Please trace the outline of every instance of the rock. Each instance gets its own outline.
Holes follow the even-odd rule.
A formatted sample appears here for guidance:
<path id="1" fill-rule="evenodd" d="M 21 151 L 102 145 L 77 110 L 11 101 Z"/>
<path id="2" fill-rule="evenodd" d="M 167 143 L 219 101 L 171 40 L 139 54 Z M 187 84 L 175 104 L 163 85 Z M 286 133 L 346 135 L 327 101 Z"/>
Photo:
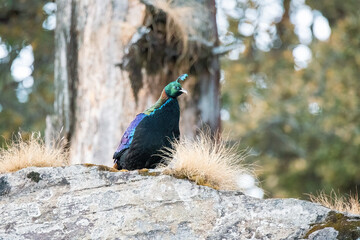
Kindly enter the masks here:
<path id="1" fill-rule="evenodd" d="M 325 227 L 325 228 L 318 230 L 314 232 L 309 235 L 309 239 L 314 240 L 322 240 L 333 239 L 337 239 L 338 234 L 339 232 L 333 228 L 331 227 Z"/>
<path id="2" fill-rule="evenodd" d="M 273 199 L 261 200 L 246 196 L 239 192 L 219 191 L 183 180 L 160 174 L 159 170 L 123 172 L 112 172 L 110 168 L 98 166 L 73 165 L 75 166 L 52 168 L 27 168 L 14 173 L 0 174 L 0 239 L 300 239 L 304 237 L 311 239 L 335 239 L 343 234 L 328 222 L 330 216 L 337 216 L 343 224 L 351 223 L 346 229 L 356 236 L 360 228 L 360 216 L 345 216 L 314 203 L 293 199 Z"/>

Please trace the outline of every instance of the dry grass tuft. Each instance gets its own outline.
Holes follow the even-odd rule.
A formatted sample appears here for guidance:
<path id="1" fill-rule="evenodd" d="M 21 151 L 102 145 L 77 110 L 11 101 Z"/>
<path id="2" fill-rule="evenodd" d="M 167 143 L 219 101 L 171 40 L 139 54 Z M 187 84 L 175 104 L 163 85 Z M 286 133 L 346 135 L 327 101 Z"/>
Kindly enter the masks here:
<path id="1" fill-rule="evenodd" d="M 360 215 L 360 203 L 359 198 L 357 192 L 354 195 L 350 194 L 347 196 L 341 196 L 338 194 L 333 190 L 329 195 L 326 194 L 322 191 L 317 194 L 317 196 L 310 194 L 308 194 L 310 201 L 315 202 L 313 203 L 318 203 L 326 207 L 337 211 Z"/>
<path id="2" fill-rule="evenodd" d="M 0 173 L 11 172 L 17 171 L 21 169 L 33 166 L 36 167 L 54 167 L 68 165 L 69 161 L 68 152 L 63 149 L 66 143 L 64 139 L 60 138 L 56 139 L 53 143 L 46 146 L 42 138 L 40 133 L 32 133 L 28 140 L 24 140 L 21 134 L 19 132 L 12 142 L 6 144 L 5 148 L 0 148 Z"/>
<path id="3" fill-rule="evenodd" d="M 237 179 L 240 175 L 245 173 L 253 175 L 249 167 L 244 165 L 243 161 L 247 152 L 239 154 L 236 150 L 236 145 L 228 148 L 223 140 L 213 141 L 209 135 L 203 133 L 194 140 L 189 140 L 187 139 L 179 141 L 173 143 L 174 149 L 167 149 L 163 151 L 162 156 L 169 164 L 162 173 L 170 175 L 175 177 L 188 179 L 197 183 L 197 184 L 211 187 L 215 189 L 228 190 L 240 190 L 237 183 Z"/>

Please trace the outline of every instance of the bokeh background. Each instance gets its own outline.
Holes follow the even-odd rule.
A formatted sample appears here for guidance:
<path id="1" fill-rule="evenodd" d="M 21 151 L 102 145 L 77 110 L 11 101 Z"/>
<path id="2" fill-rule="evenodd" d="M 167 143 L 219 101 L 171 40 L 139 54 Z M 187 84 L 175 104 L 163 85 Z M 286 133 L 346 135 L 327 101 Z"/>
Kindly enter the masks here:
<path id="1" fill-rule="evenodd" d="M 328 193 L 333 189 L 341 193 L 355 193 L 360 181 L 360 2 L 356 0 L 315 0 L 309 1 L 295 0 L 217 0 L 217 20 L 220 43 L 230 51 L 221 58 L 222 65 L 221 76 L 222 107 L 221 114 L 224 132 L 229 135 L 232 142 L 240 142 L 239 149 L 251 148 L 251 156 L 246 159 L 250 163 L 256 163 L 259 179 L 267 197 L 291 197 L 306 198 L 305 193 L 315 193 L 321 189 Z M 53 112 L 54 90 L 54 31 L 56 24 L 56 3 L 47 1 L 33 0 L 0 0 L 0 136 L 0 144 L 3 148 L 5 140 L 10 139 L 13 133 L 19 131 L 45 131 L 45 117 Z"/>

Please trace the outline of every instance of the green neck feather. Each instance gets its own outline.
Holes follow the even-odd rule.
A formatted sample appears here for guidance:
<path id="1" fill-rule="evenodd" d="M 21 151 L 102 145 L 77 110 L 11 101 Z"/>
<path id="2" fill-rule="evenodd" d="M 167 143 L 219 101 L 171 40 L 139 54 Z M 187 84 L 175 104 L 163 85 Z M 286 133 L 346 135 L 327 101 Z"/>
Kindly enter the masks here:
<path id="1" fill-rule="evenodd" d="M 183 74 L 176 80 L 170 83 L 165 87 L 160 96 L 160 97 L 155 104 L 146 110 L 145 109 L 144 114 L 149 115 L 155 110 L 161 107 L 170 97 L 172 98 L 176 98 L 185 92 L 186 94 L 186 90 L 182 89 L 181 85 L 179 82 L 180 80 L 183 81 L 189 76 L 187 74 Z"/>
<path id="2" fill-rule="evenodd" d="M 160 97 L 154 105 L 153 105 L 149 108 L 144 111 L 144 114 L 149 115 L 156 109 L 161 107 L 169 98 L 165 92 L 164 89 Z"/>

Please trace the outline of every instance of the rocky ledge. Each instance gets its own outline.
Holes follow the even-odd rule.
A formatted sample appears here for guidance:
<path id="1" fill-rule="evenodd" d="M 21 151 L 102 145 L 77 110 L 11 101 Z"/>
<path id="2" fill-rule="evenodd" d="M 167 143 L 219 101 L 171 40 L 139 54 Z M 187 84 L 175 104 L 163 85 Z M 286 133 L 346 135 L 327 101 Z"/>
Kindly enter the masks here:
<path id="1" fill-rule="evenodd" d="M 257 199 L 244 195 L 240 192 L 218 191 L 208 187 L 196 185 L 192 182 L 160 174 L 159 170 L 148 171 L 118 172 L 103 166 L 75 165 L 67 167 L 47 168 L 27 168 L 14 173 L 0 174 L 0 239 L 328 239 L 357 239 L 360 235 L 360 216 L 345 215 L 310 202 L 293 199 Z"/>

